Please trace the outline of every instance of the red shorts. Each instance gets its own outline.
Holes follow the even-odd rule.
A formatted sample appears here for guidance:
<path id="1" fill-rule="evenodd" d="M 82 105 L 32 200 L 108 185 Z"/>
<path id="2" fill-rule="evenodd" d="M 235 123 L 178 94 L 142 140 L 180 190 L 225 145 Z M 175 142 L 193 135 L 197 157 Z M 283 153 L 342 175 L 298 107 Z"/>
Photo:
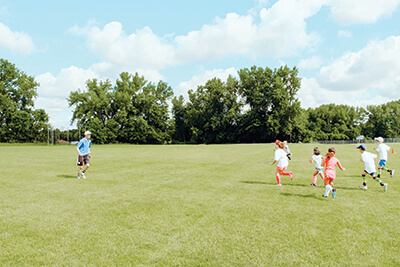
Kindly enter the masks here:
<path id="1" fill-rule="evenodd" d="M 277 167 L 278 172 L 279 171 L 283 171 L 287 169 L 287 165 L 286 167 Z"/>

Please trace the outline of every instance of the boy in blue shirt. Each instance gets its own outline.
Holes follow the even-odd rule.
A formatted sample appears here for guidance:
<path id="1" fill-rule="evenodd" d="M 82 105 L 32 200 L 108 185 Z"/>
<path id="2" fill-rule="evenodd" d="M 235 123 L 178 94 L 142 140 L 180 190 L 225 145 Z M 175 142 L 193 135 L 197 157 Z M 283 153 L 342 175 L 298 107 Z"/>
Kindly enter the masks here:
<path id="1" fill-rule="evenodd" d="M 78 176 L 76 177 L 80 180 L 81 174 L 84 179 L 86 179 L 85 173 L 88 169 L 90 165 L 91 154 L 90 150 L 91 146 L 91 139 L 90 141 L 91 136 L 91 132 L 89 131 L 85 131 L 85 137 L 80 140 L 76 148 L 78 152 L 78 158 L 77 165 L 80 166 L 78 172 Z M 86 166 L 82 173 L 81 172 L 83 168 L 83 164 L 87 165 Z"/>

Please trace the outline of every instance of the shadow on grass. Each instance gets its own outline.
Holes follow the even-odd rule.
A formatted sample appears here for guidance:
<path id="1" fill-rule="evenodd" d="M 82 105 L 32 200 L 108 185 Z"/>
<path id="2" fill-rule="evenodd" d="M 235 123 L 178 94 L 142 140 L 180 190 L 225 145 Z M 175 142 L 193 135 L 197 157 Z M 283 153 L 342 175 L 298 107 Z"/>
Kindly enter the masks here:
<path id="1" fill-rule="evenodd" d="M 286 196 L 292 196 L 306 198 L 313 198 L 318 200 L 323 201 L 324 199 L 321 194 L 321 197 L 319 197 L 314 194 L 309 194 L 305 195 L 301 194 L 287 193 L 280 193 L 281 195 Z"/>
<path id="2" fill-rule="evenodd" d="M 289 182 L 287 183 L 282 182 L 283 186 L 289 186 L 302 187 L 306 187 L 313 188 L 310 184 L 306 184 L 292 183 Z M 257 184 L 272 185 L 276 186 L 276 183 L 257 181 L 240 181 L 241 183 L 252 184 Z M 340 190 L 351 190 L 358 191 L 361 190 L 357 187 L 349 187 L 337 186 L 333 186 L 336 188 Z M 324 188 L 323 184 L 319 185 L 316 187 Z"/>
<path id="3" fill-rule="evenodd" d="M 240 181 L 241 183 L 252 184 L 259 184 L 270 185 L 274 185 L 275 187 L 276 183 L 274 182 L 270 182 L 254 181 Z M 284 183 L 283 181 L 283 186 L 289 186 L 306 187 L 310 187 L 310 185 L 308 184 L 295 184 L 288 182 L 290 183 Z"/>
<path id="4" fill-rule="evenodd" d="M 62 178 L 76 178 L 76 176 L 70 175 L 57 175 L 57 177 Z"/>

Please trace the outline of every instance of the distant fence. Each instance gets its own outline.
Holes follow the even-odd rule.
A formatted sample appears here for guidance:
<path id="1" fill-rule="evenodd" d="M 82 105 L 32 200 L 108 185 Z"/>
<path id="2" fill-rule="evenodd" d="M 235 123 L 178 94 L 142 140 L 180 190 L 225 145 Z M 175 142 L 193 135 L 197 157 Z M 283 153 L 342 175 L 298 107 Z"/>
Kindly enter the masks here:
<path id="1" fill-rule="evenodd" d="M 315 143 L 326 144 L 350 144 L 369 143 L 375 143 L 375 140 L 317 140 L 319 141 L 315 141 Z M 400 143 L 400 138 L 384 138 L 384 142 L 387 143 Z"/>

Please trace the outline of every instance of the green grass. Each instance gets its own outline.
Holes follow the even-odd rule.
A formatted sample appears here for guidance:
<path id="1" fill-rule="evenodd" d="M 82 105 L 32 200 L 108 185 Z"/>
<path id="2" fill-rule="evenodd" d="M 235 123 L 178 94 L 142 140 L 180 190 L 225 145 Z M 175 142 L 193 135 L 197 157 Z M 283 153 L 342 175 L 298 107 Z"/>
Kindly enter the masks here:
<path id="1" fill-rule="evenodd" d="M 337 170 L 337 198 L 322 199 L 323 183 L 319 177 L 317 188 L 311 187 L 313 167 L 308 161 L 312 154 L 313 144 L 290 144 L 293 157 L 289 167 L 295 174 L 295 180 L 282 177 L 283 187 L 275 187 L 274 167 L 269 165 L 273 160 L 273 144 L 261 145 L 138 146 L 134 145 L 92 145 L 93 159 L 85 181 L 76 179 L 76 151 L 74 146 L 0 146 L 0 265 L 27 266 L 128 266 L 307 266 L 399 266 L 400 229 L 399 225 L 400 209 L 400 168 L 398 155 L 389 155 L 388 165 L 398 169 L 398 174 L 391 178 L 385 173 L 382 180 L 389 183 L 388 192 L 384 192 L 378 183 L 369 178 L 367 191 L 358 190 L 364 166 L 354 145 L 336 145 L 337 155 L 346 171 Z M 319 145 L 324 155 L 329 145 Z M 368 144 L 368 150 L 372 151 L 373 144 Z M 395 144 L 395 148 L 400 152 L 400 145 Z"/>

